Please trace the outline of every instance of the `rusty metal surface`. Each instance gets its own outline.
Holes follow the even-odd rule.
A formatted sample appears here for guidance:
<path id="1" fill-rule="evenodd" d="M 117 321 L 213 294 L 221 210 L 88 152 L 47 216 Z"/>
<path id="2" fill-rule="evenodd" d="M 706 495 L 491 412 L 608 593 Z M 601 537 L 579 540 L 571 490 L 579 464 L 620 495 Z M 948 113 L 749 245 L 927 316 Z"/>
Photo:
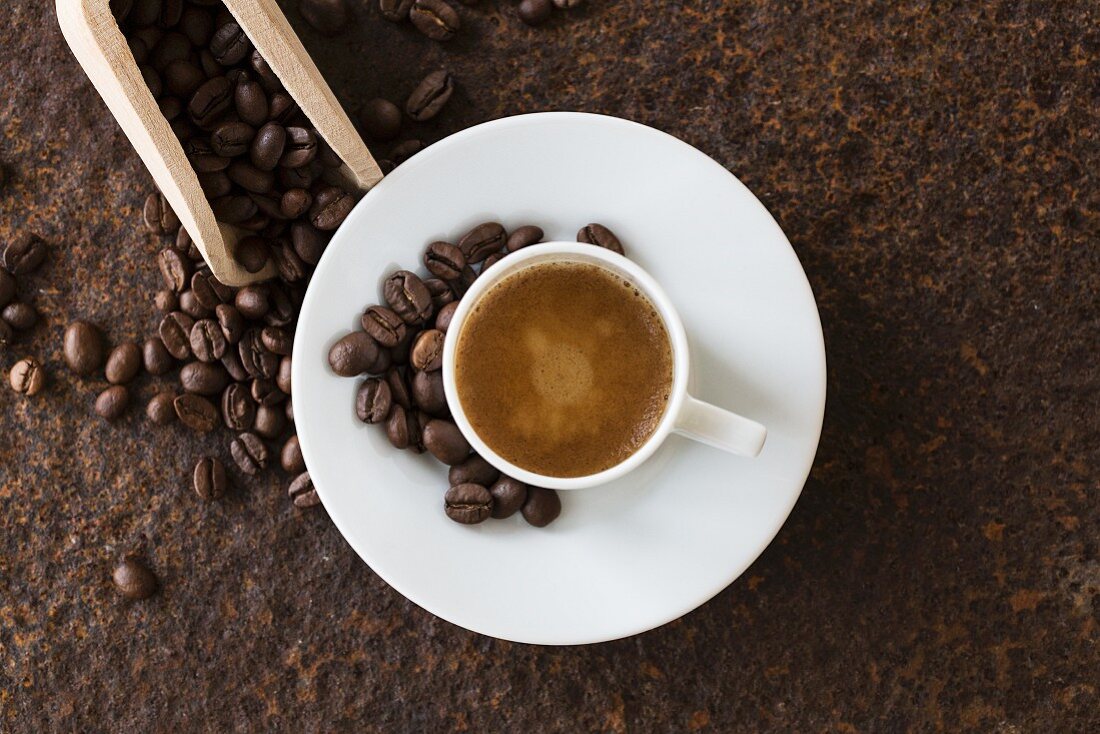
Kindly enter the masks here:
<path id="1" fill-rule="evenodd" d="M 140 226 L 140 207 L 151 180 L 63 44 L 50 2 L 15 0 L 5 5 L 5 41 L 0 47 L 0 158 L 10 177 L 0 196 L 0 238 L 34 228 L 54 245 L 46 267 L 22 283 L 44 321 L 0 356 L 3 370 L 28 353 L 45 360 L 50 388 L 29 401 L 0 388 L 0 731 L 928 731 L 1094 731 L 1100 728 L 1098 507 L 1100 248 L 1098 19 L 1094 2 L 999 3 L 597 2 L 534 30 L 518 24 L 512 2 L 460 8 L 466 29 L 447 46 L 381 20 L 373 3 L 356 0 L 354 23 L 338 38 L 321 38 L 291 9 L 290 18 L 351 114 L 376 94 L 402 99 L 424 72 L 440 64 L 454 71 L 460 86 L 442 117 L 414 129 L 427 140 L 503 114 L 574 108 L 619 115 L 667 130 L 717 158 L 758 194 L 788 233 L 819 299 L 830 359 L 829 403 L 821 447 L 807 490 L 775 542 L 743 577 L 699 610 L 661 629 L 634 638 L 585 648 L 538 648 L 486 639 L 434 618 L 387 587 L 349 549 L 323 512 L 293 509 L 277 471 L 210 506 L 199 503 L 185 480 L 202 450 L 226 454 L 225 434 L 198 441 L 179 427 L 153 430 L 137 408 L 115 426 L 93 418 L 92 403 L 101 383 L 68 375 L 59 356 L 62 329 L 76 316 L 98 320 L 115 341 L 153 333 L 154 243 Z M 110 585 L 110 570 L 123 552 L 136 546 L 151 561 L 163 588 L 151 601 L 125 603 Z M 156 383 L 143 377 L 140 404 Z"/>

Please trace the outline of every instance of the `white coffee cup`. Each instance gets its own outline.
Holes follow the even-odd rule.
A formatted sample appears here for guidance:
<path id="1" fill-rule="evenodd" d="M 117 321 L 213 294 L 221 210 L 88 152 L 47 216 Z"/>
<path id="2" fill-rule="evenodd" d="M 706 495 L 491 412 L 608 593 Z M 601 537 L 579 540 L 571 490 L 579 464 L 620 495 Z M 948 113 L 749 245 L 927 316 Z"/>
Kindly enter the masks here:
<path id="1" fill-rule="evenodd" d="M 446 396 L 455 422 L 474 450 L 500 471 L 530 485 L 554 489 L 580 489 L 605 483 L 620 478 L 646 461 L 672 432 L 737 455 L 755 457 L 762 449 L 767 432 L 763 425 L 734 413 L 696 399 L 687 393 L 690 358 L 684 327 L 668 296 L 651 276 L 631 260 L 609 250 L 575 242 L 552 242 L 527 247 L 509 255 L 486 271 L 469 288 L 452 317 L 445 339 L 442 370 Z M 522 269 L 549 262 L 579 262 L 600 266 L 631 282 L 648 297 L 663 319 L 671 342 L 673 361 L 672 388 L 665 412 L 653 434 L 637 451 L 615 466 L 594 474 L 574 477 L 557 477 L 541 475 L 516 466 L 499 455 L 479 437 L 465 414 L 455 376 L 455 352 L 465 319 L 479 299 L 498 282 Z"/>

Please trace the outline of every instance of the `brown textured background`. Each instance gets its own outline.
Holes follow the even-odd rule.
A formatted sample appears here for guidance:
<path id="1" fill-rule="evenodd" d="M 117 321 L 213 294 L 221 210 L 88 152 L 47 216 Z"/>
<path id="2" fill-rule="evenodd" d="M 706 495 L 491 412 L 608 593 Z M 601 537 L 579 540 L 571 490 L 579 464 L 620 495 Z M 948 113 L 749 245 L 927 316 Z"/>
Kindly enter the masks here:
<path id="1" fill-rule="evenodd" d="M 4 371 L 24 353 L 43 357 L 53 376 L 49 391 L 29 401 L 0 388 L 0 731 L 11 731 L 722 731 L 1096 731 L 1100 726 L 1100 502 L 1100 375 L 1100 186 L 1100 15 L 1093 0 L 1046 2 L 596 2 L 534 30 L 518 24 L 511 1 L 460 8 L 467 30 L 445 47 L 381 20 L 372 1 L 352 0 L 357 19 L 342 37 L 325 39 L 290 17 L 350 112 L 375 95 L 403 98 L 424 70 L 445 63 L 462 85 L 443 116 L 418 131 L 428 140 L 500 115 L 552 108 L 612 113 L 662 128 L 703 149 L 739 176 L 773 212 L 797 250 L 819 301 L 830 363 L 828 412 L 817 462 L 802 498 L 778 538 L 741 579 L 685 619 L 631 639 L 578 649 L 529 647 L 481 637 L 429 616 L 386 586 L 350 551 L 322 510 L 297 512 L 275 473 L 214 505 L 200 505 L 184 478 L 204 444 L 177 427 L 152 433 L 138 409 L 113 427 L 90 415 L 97 384 L 64 371 L 58 348 L 64 323 L 79 315 L 100 321 L 115 340 L 143 337 L 156 326 L 149 291 L 158 281 L 139 210 L 151 180 L 65 47 L 49 1 L 13 0 L 5 5 L 0 61 L 0 157 L 14 178 L 0 196 L 0 237 L 31 227 L 55 244 L 47 266 L 24 285 L 45 321 L 0 359 Z M 122 551 L 140 546 L 164 582 L 161 594 L 144 603 L 122 603 L 109 583 L 110 570 Z M 226 455 L 223 433 L 206 447 Z"/>

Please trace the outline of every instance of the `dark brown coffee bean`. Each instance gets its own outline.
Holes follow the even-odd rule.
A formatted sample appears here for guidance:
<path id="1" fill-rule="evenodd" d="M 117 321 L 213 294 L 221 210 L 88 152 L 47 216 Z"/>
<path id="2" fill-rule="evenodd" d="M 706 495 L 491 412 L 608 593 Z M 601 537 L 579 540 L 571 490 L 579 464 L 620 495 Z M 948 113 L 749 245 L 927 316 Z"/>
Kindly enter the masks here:
<path id="1" fill-rule="evenodd" d="M 544 527 L 557 518 L 561 511 L 561 504 L 559 496 L 554 490 L 534 487 L 528 487 L 527 497 L 522 507 L 522 515 L 527 522 L 536 527 Z"/>
<path id="2" fill-rule="evenodd" d="M 232 66 L 240 62 L 252 52 L 252 46 L 247 36 L 236 22 L 229 22 L 216 29 L 210 42 L 209 49 L 217 62 L 223 66 Z"/>
<path id="3" fill-rule="evenodd" d="M 270 351 L 278 355 L 283 356 L 290 354 L 293 346 L 293 335 L 282 328 L 268 326 L 262 329 L 261 334 L 261 340 L 265 347 Z"/>
<path id="4" fill-rule="evenodd" d="M 176 396 L 174 393 L 167 391 L 157 392 L 150 400 L 146 408 L 146 414 L 151 423 L 158 425 L 168 425 L 176 419 L 176 415 L 173 403 Z"/>
<path id="5" fill-rule="evenodd" d="M 378 345 L 370 335 L 363 331 L 357 331 L 346 335 L 334 344 L 329 351 L 328 360 L 330 366 L 336 374 L 346 377 L 352 377 L 367 372 L 368 368 L 374 366 L 378 358 L 379 349 Z"/>
<path id="6" fill-rule="evenodd" d="M 275 380 L 266 378 L 254 378 L 250 384 L 250 393 L 257 405 L 276 405 L 286 400 L 288 396 L 278 386 Z"/>
<path id="7" fill-rule="evenodd" d="M 409 139 L 398 143 L 390 150 L 390 157 L 395 165 L 399 165 L 423 149 L 423 142 L 417 139 Z"/>
<path id="8" fill-rule="evenodd" d="M 413 273 L 406 270 L 400 270 L 388 277 L 383 285 L 383 294 L 390 307 L 404 320 L 406 324 L 415 325 L 423 324 L 432 313 L 432 306 L 431 295 L 420 278 Z"/>
<path id="9" fill-rule="evenodd" d="M 280 453 L 280 464 L 284 471 L 290 474 L 297 474 L 305 471 L 305 464 L 297 434 L 290 436 L 284 444 Z"/>
<path id="10" fill-rule="evenodd" d="M 162 80 L 167 81 L 167 70 L 174 63 L 187 60 L 192 53 L 191 43 L 183 34 L 169 30 L 151 50 L 148 60 L 156 71 L 162 75 Z M 195 66 L 202 79 L 206 79 L 200 68 Z"/>
<path id="11" fill-rule="evenodd" d="M 179 297 L 179 310 L 197 320 L 206 319 L 213 316 L 212 310 L 204 306 L 198 299 L 193 291 L 188 289 L 182 292 Z"/>
<path id="12" fill-rule="evenodd" d="M 189 161 L 198 174 L 209 174 L 223 172 L 228 166 L 231 159 L 215 154 L 205 138 L 194 138 L 185 143 L 184 150 Z M 216 182 L 200 179 L 200 184 L 210 185 L 212 189 L 203 188 L 209 199 L 214 196 L 213 187 Z M 224 180 L 224 186 L 229 187 L 231 183 L 226 176 Z M 224 198 L 224 195 L 220 195 L 215 198 Z M 225 193 L 229 193 L 228 187 Z"/>
<path id="13" fill-rule="evenodd" d="M 297 283 L 303 281 L 307 275 L 307 266 L 299 257 L 294 250 L 290 242 L 280 239 L 271 249 L 271 257 L 282 280 L 287 283 Z"/>
<path id="14" fill-rule="evenodd" d="M 229 375 L 222 364 L 194 361 L 183 366 L 180 371 L 179 378 L 180 383 L 185 392 L 205 396 L 216 396 L 221 394 L 229 382 Z"/>
<path id="15" fill-rule="evenodd" d="M 197 394 L 187 393 L 174 398 L 173 406 L 178 417 L 183 424 L 192 430 L 205 433 L 214 429 L 218 421 L 218 413 L 216 408 L 208 399 Z"/>
<path id="16" fill-rule="evenodd" d="M 150 65 L 145 64 L 138 67 L 143 80 L 154 99 L 159 99 L 163 92 L 163 83 L 161 78 L 157 71 Z"/>
<path id="17" fill-rule="evenodd" d="M 190 261 L 174 249 L 167 248 L 158 253 L 158 265 L 164 281 L 168 289 L 176 293 L 181 293 L 187 286 L 191 277 L 192 265 Z"/>
<path id="18" fill-rule="evenodd" d="M 154 234 L 163 235 L 174 233 L 180 226 L 179 220 L 163 195 L 158 193 L 152 193 L 147 197 L 143 209 L 143 219 L 148 230 Z"/>
<path id="19" fill-rule="evenodd" d="M 381 13 L 387 20 L 398 22 L 406 20 L 409 16 L 409 12 L 413 5 L 414 0 L 380 0 L 379 4 Z"/>
<path id="20" fill-rule="evenodd" d="M 468 264 L 458 279 L 449 281 L 451 287 L 458 298 L 462 297 L 477 278 L 479 274 Z"/>
<path id="21" fill-rule="evenodd" d="M 361 319 L 362 328 L 383 347 L 393 347 L 406 337 L 408 328 L 402 319 L 391 309 L 381 306 L 371 306 L 366 310 Z"/>
<path id="22" fill-rule="evenodd" d="M 269 119 L 275 122 L 285 125 L 298 114 L 299 110 L 298 106 L 287 93 L 280 91 L 272 94 L 269 103 Z"/>
<path id="23" fill-rule="evenodd" d="M 316 506 L 320 503 L 320 499 L 313 485 L 312 481 L 308 472 L 303 472 L 292 481 L 288 489 L 288 493 L 296 507 L 300 509 L 305 509 Z"/>
<path id="24" fill-rule="evenodd" d="M 249 431 L 253 428 L 257 408 L 256 404 L 245 385 L 241 383 L 233 383 L 228 386 L 222 394 L 221 401 L 221 409 L 223 422 L 229 429 L 238 432 Z"/>
<path id="25" fill-rule="evenodd" d="M 311 265 L 316 265 L 327 246 L 328 235 L 322 233 L 308 222 L 294 222 L 291 227 L 291 237 L 295 251 L 303 261 Z"/>
<path id="26" fill-rule="evenodd" d="M 253 127 L 262 126 L 268 119 L 269 109 L 267 97 L 259 83 L 252 81 L 243 81 L 238 83 L 234 91 L 234 103 L 237 113 L 243 122 Z M 253 138 L 248 138 L 250 143 Z"/>
<path id="27" fill-rule="evenodd" d="M 208 271 L 200 270 L 192 275 L 190 284 L 194 297 L 202 307 L 212 311 L 225 302 L 232 300 L 235 294 L 232 289 L 222 284 Z"/>
<path id="28" fill-rule="evenodd" d="M 17 282 L 15 277 L 3 269 L 0 269 L 0 308 L 2 308 L 13 300 L 17 291 Z"/>
<path id="29" fill-rule="evenodd" d="M 182 11 L 178 28 L 188 39 L 192 45 L 198 47 L 207 46 L 214 30 L 213 18 L 209 12 L 193 5 L 187 5 Z"/>
<path id="30" fill-rule="evenodd" d="M 507 238 L 507 234 L 503 226 L 496 222 L 485 222 L 472 229 L 459 240 L 458 245 L 465 256 L 468 263 L 473 264 L 481 262 L 492 253 L 500 251 L 504 246 Z"/>
<path id="31" fill-rule="evenodd" d="M 414 413 L 397 404 L 393 404 L 391 408 L 390 414 L 386 422 L 386 430 L 387 436 L 393 446 L 398 449 L 412 448 L 420 442 L 420 429 Z"/>
<path id="32" fill-rule="evenodd" d="M 268 92 L 282 91 L 282 84 L 278 77 L 270 67 L 268 63 L 258 51 L 254 50 L 250 56 L 250 65 L 258 80 Z"/>
<path id="33" fill-rule="evenodd" d="M 113 349 L 107 359 L 105 372 L 108 382 L 115 384 L 127 384 L 136 377 L 141 368 L 143 359 L 141 349 L 135 342 L 124 342 Z"/>
<path id="34" fill-rule="evenodd" d="M 311 205 L 313 200 L 312 196 L 306 189 L 300 188 L 293 188 L 284 192 L 280 200 L 280 211 L 282 215 L 288 218 L 293 219 L 300 217 L 307 212 Z"/>
<path id="35" fill-rule="evenodd" d="M 266 468 L 269 460 L 269 453 L 267 447 L 259 437 L 252 433 L 245 432 L 238 435 L 230 444 L 230 452 L 239 469 L 247 475 L 254 475 Z"/>
<path id="36" fill-rule="evenodd" d="M 237 184 L 247 192 L 254 194 L 265 194 L 273 190 L 275 183 L 275 175 L 270 171 L 262 170 L 243 160 L 236 160 L 231 163 L 226 172 L 231 181 Z M 271 212 L 265 211 L 265 214 L 273 213 L 281 216 L 277 201 L 272 196 L 272 203 L 266 207 Z M 262 210 L 260 203 L 265 198 L 258 197 L 251 197 L 257 204 L 257 208 Z"/>
<path id="37" fill-rule="evenodd" d="M 244 331 L 244 320 L 239 311 L 231 304 L 226 303 L 218 305 L 215 309 L 215 314 L 218 324 L 227 343 L 231 345 L 235 345 L 239 342 Z"/>
<path id="38" fill-rule="evenodd" d="M 518 15 L 523 22 L 531 26 L 536 26 L 540 25 L 549 19 L 552 14 L 553 6 L 551 0 L 521 0 L 517 8 Z"/>
<path id="39" fill-rule="evenodd" d="M 200 128 L 211 129 L 231 107 L 233 92 L 227 77 L 215 77 L 206 81 L 196 91 L 189 101 L 188 106 L 188 112 L 191 118 Z"/>
<path id="40" fill-rule="evenodd" d="M 449 410 L 445 394 L 442 375 L 439 370 L 430 372 L 414 372 L 411 381 L 411 396 L 418 408 L 435 417 L 449 417 Z"/>
<path id="41" fill-rule="evenodd" d="M 518 228 L 509 235 L 506 241 L 506 247 L 508 252 L 514 252 L 525 247 L 541 242 L 544 236 L 543 230 L 539 227 L 532 225 L 526 225 Z"/>
<path id="42" fill-rule="evenodd" d="M 178 116 L 183 110 L 181 99 L 190 99 L 197 90 L 207 79 L 206 75 L 198 65 L 185 58 L 180 58 L 168 63 L 163 72 L 165 86 L 168 92 L 176 96 L 162 98 L 159 102 L 162 112 L 168 116 L 165 110 L 165 104 L 170 102 L 172 109 L 171 118 Z"/>
<path id="43" fill-rule="evenodd" d="M 134 3 L 133 0 L 109 0 L 109 7 L 115 20 L 121 24 L 129 14 L 133 8 Z"/>
<path id="44" fill-rule="evenodd" d="M 393 403 L 399 405 L 407 410 L 412 409 L 413 405 L 410 392 L 410 389 L 405 377 L 401 371 L 395 368 L 392 368 L 386 371 L 384 377 L 390 389 L 391 398 Z"/>
<path id="45" fill-rule="evenodd" d="M 281 359 L 275 380 L 275 383 L 278 389 L 287 396 L 291 395 L 292 389 L 292 357 L 289 354 Z"/>
<path id="46" fill-rule="evenodd" d="M 459 464 L 466 460 L 470 453 L 470 445 L 456 425 L 450 421 L 435 418 L 428 421 L 423 429 L 422 438 L 423 445 L 436 458 L 444 464 L 453 465 Z"/>
<path id="47" fill-rule="evenodd" d="M 181 18 L 184 3 L 183 0 L 161 0 L 160 6 L 156 22 L 159 27 L 166 29 L 174 27 L 178 24 Z"/>
<path id="48" fill-rule="evenodd" d="M 18 301 L 13 301 L 3 308 L 0 312 L 0 318 L 17 331 L 26 331 L 31 329 L 37 323 L 38 317 L 38 311 L 30 304 Z"/>
<path id="49" fill-rule="evenodd" d="M 46 373 L 39 360 L 34 357 L 27 357 L 15 363 L 12 367 L 9 374 L 9 382 L 11 387 L 16 393 L 28 396 L 33 396 L 39 393 L 45 385 L 46 379 Z"/>
<path id="50" fill-rule="evenodd" d="M 452 76 L 445 70 L 437 70 L 428 74 L 418 85 L 411 94 L 406 103 L 405 109 L 408 115 L 414 120 L 423 122 L 435 117 L 450 98 L 454 89 Z"/>
<path id="51" fill-rule="evenodd" d="M 158 332 L 164 346 L 171 355 L 177 359 L 185 359 L 190 356 L 190 332 L 194 325 L 194 319 L 181 311 L 175 311 L 166 315 L 161 321 Z"/>
<path id="52" fill-rule="evenodd" d="M 142 600 L 151 597 L 156 591 L 158 587 L 157 578 L 145 564 L 133 556 L 128 556 L 113 570 L 112 579 L 117 589 L 125 598 L 133 600 Z"/>
<path id="53" fill-rule="evenodd" d="M 129 403 L 129 393 L 126 387 L 121 385 L 114 385 L 101 392 L 95 402 L 95 411 L 101 417 L 109 421 L 115 421 L 123 415 Z"/>
<path id="54" fill-rule="evenodd" d="M 447 516 L 456 522 L 464 524 L 476 524 L 484 521 L 490 517 L 493 505 L 493 499 L 488 490 L 483 486 L 471 483 L 466 483 L 453 486 L 448 489 L 445 495 L 444 509 Z"/>
<path id="55" fill-rule="evenodd" d="M 420 333 L 413 345 L 410 355 L 410 364 L 415 368 L 422 371 L 432 371 L 439 370 L 442 366 L 443 348 L 445 337 L 444 333 L 435 329 L 429 329 Z"/>
<path id="56" fill-rule="evenodd" d="M 446 281 L 439 278 L 428 278 L 423 281 L 431 296 L 433 310 L 436 310 L 450 303 L 454 302 L 456 297 L 450 281 Z"/>
<path id="57" fill-rule="evenodd" d="M 212 319 L 208 318 L 196 321 L 190 333 L 190 343 L 191 351 L 198 360 L 205 363 L 212 363 L 221 359 L 227 348 L 227 342 L 218 323 Z"/>
<path id="58" fill-rule="evenodd" d="M 204 48 L 199 51 L 199 60 L 200 66 L 208 78 L 213 78 L 221 75 L 224 71 L 222 67 L 218 64 L 213 55 L 208 48 Z"/>
<path id="59" fill-rule="evenodd" d="M 165 313 L 178 309 L 178 298 L 177 294 L 169 290 L 161 290 L 156 293 L 154 300 L 155 306 L 157 310 Z"/>
<path id="60" fill-rule="evenodd" d="M 449 280 L 459 277 L 466 264 L 466 259 L 461 249 L 450 243 L 443 241 L 438 241 L 429 244 L 424 253 L 423 258 L 424 263 L 428 270 L 440 279 Z"/>
<path id="61" fill-rule="evenodd" d="M 195 491 L 203 501 L 212 501 L 218 499 L 224 495 L 228 486 L 228 478 L 224 465 L 219 459 L 204 457 L 198 461 L 193 470 L 193 486 Z"/>
<path id="62" fill-rule="evenodd" d="M 162 97 L 158 102 L 158 106 L 163 116 L 168 120 L 172 120 L 178 117 L 183 111 L 183 104 L 177 97 Z"/>
<path id="63" fill-rule="evenodd" d="M 259 329 L 251 329 L 244 334 L 238 346 L 238 353 L 242 364 L 246 372 L 253 378 L 259 378 L 270 379 L 274 377 L 277 371 L 280 360 L 278 356 L 272 353 L 264 347 Z"/>
<path id="64" fill-rule="evenodd" d="M 448 473 L 448 481 L 452 486 L 465 483 L 473 483 L 488 487 L 493 485 L 500 476 L 500 472 L 479 455 L 473 454 L 462 462 L 451 467 Z"/>
<path id="65" fill-rule="evenodd" d="M 311 129 L 293 126 L 286 129 L 286 143 L 284 152 L 278 164 L 286 168 L 297 168 L 307 165 L 316 158 L 320 149 L 317 138 Z"/>
<path id="66" fill-rule="evenodd" d="M 492 518 L 503 519 L 509 517 L 522 508 L 527 498 L 527 485 L 503 474 L 496 482 L 489 487 L 489 491 L 493 498 Z"/>
<path id="67" fill-rule="evenodd" d="M 234 305 L 242 316 L 251 320 L 260 320 L 266 315 L 270 308 L 270 292 L 264 286 L 251 285 L 242 288 L 236 293 Z"/>
<path id="68" fill-rule="evenodd" d="M 104 339 L 101 332 L 96 326 L 84 321 L 76 321 L 69 325 L 65 331 L 63 343 L 63 353 L 66 361 L 72 371 L 79 375 L 84 376 L 90 375 L 103 365 L 105 357 Z"/>
<path id="69" fill-rule="evenodd" d="M 454 314 L 458 307 L 458 301 L 454 301 L 441 307 L 437 313 L 434 326 L 438 330 L 446 334 Z"/>
<path id="70" fill-rule="evenodd" d="M 404 366 L 408 364 L 409 353 L 412 343 L 419 331 L 419 327 L 414 327 L 399 343 L 389 350 L 392 364 Z"/>
<path id="71" fill-rule="evenodd" d="M 287 139 L 287 131 L 285 127 L 277 122 L 268 122 L 259 128 L 251 142 L 250 153 L 250 159 L 256 168 L 265 171 L 272 171 L 278 164 L 283 154 Z"/>
<path id="72" fill-rule="evenodd" d="M 252 126 L 244 122 L 238 121 L 228 121 L 217 126 L 211 135 L 210 144 L 213 151 L 218 155 L 226 157 L 233 157 L 241 155 L 249 150 L 251 143 L 255 136 L 256 132 Z"/>
<path id="73" fill-rule="evenodd" d="M 360 421 L 370 424 L 380 423 L 388 419 L 393 402 L 389 384 L 383 379 L 372 377 L 362 383 L 357 392 L 355 406 L 356 414 Z"/>
<path id="74" fill-rule="evenodd" d="M 18 276 L 32 273 L 39 268 L 47 255 L 47 244 L 36 235 L 29 233 L 24 233 L 15 237 L 4 247 L 0 263 L 10 274 Z"/>
<path id="75" fill-rule="evenodd" d="M 346 29 L 349 21 L 349 16 L 345 0 L 301 0 L 299 8 L 303 18 L 315 29 L 325 35 L 332 36 Z"/>
<path id="76" fill-rule="evenodd" d="M 238 382 L 246 382 L 251 378 L 241 362 L 239 355 L 239 351 L 235 349 L 227 349 L 226 354 L 222 357 L 221 362 L 232 380 Z"/>
<path id="77" fill-rule="evenodd" d="M 261 437 L 270 440 L 278 437 L 286 427 L 287 422 L 284 411 L 280 406 L 266 405 L 260 405 L 257 410 L 253 431 Z"/>
<path id="78" fill-rule="evenodd" d="M 256 214 L 258 209 L 256 204 L 248 195 L 240 194 L 231 194 L 211 201 L 211 207 L 217 220 L 225 223 L 243 225 Z"/>
<path id="79" fill-rule="evenodd" d="M 269 297 L 270 301 L 270 307 L 263 319 L 267 325 L 285 327 L 291 324 L 296 318 L 297 310 L 304 298 L 304 291 L 295 291 L 274 280 L 270 285 Z"/>
<path id="80" fill-rule="evenodd" d="M 611 250 L 621 255 L 624 254 L 624 249 L 618 237 L 609 229 L 603 225 L 595 223 L 587 225 L 580 230 L 577 235 L 577 241 L 582 243 L 591 244 Z"/>
<path id="81" fill-rule="evenodd" d="M 145 340 L 142 349 L 142 360 L 146 371 L 153 375 L 164 375 L 174 367 L 173 357 L 168 351 L 159 337 L 151 337 Z"/>
<path id="82" fill-rule="evenodd" d="M 483 262 L 481 266 L 481 273 L 485 272 L 491 267 L 504 258 L 509 253 L 505 252 L 495 252 L 487 257 Z"/>
<path id="83" fill-rule="evenodd" d="M 461 27 L 459 15 L 445 0 L 415 0 L 409 14 L 410 19 L 416 28 L 427 37 L 437 41 L 445 41 L 451 39 Z"/>
<path id="84" fill-rule="evenodd" d="M 332 231 L 339 227 L 354 207 L 355 203 L 354 197 L 346 191 L 337 187 L 331 186 L 322 189 L 317 193 L 309 212 L 310 222 L 318 229 L 324 231 Z"/>
<path id="85" fill-rule="evenodd" d="M 360 116 L 360 121 L 364 130 L 371 138 L 381 141 L 386 141 L 395 138 L 400 132 L 402 120 L 401 110 L 394 104 L 386 99 L 374 98 L 366 103 Z M 411 0 L 406 3 L 411 7 Z"/>
<path id="86" fill-rule="evenodd" d="M 224 171 L 220 170 L 208 172 L 200 172 L 197 174 L 200 185 L 206 197 L 211 200 L 224 196 L 231 191 L 232 185 Z M 228 166 L 227 160 L 223 168 Z M 177 245 L 176 250 L 182 249 Z M 188 245 L 190 245 L 190 240 L 188 237 Z M 218 160 L 226 160 L 219 157 Z M 214 155 L 211 150 L 210 155 Z"/>

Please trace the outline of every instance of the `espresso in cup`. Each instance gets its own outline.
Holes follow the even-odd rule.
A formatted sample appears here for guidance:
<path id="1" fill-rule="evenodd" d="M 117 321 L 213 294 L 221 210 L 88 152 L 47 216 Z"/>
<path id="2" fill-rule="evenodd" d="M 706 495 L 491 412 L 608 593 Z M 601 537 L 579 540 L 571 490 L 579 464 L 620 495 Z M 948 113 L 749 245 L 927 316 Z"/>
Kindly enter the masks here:
<path id="1" fill-rule="evenodd" d="M 465 320 L 456 345 L 454 379 L 464 413 L 477 435 L 504 460 L 531 472 L 550 477 L 576 477 L 596 474 L 619 464 L 636 452 L 655 432 L 667 408 L 673 381 L 673 355 L 668 331 L 656 308 L 633 283 L 598 265 L 583 262 L 557 261 L 533 264 L 507 276 L 483 294 Z"/>

